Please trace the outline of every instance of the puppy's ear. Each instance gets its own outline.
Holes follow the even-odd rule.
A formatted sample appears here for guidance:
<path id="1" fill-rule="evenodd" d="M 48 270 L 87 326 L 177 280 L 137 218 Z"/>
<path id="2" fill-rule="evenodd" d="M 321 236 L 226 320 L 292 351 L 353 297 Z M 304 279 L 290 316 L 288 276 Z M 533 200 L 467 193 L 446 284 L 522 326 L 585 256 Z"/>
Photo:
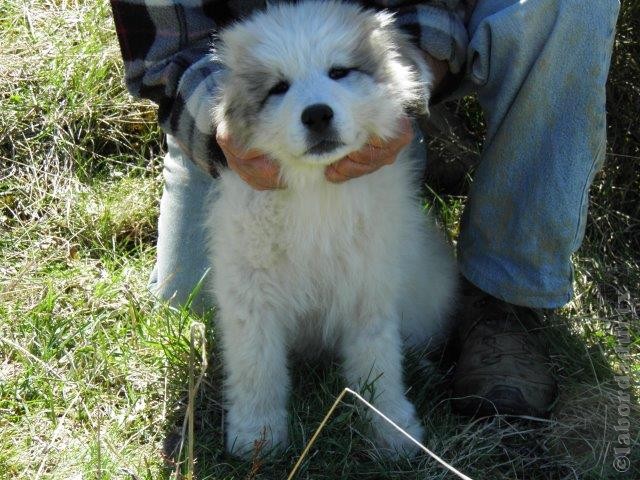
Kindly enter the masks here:
<path id="1" fill-rule="evenodd" d="M 212 112 L 214 124 L 219 128 L 226 128 L 234 133 L 234 140 L 243 145 L 247 143 L 252 134 L 257 108 L 256 91 L 260 85 L 258 79 L 261 74 L 250 53 L 252 48 L 258 40 L 257 33 L 245 24 L 238 22 L 228 27 L 220 33 L 216 43 L 216 47 L 212 54 L 213 61 L 219 63 L 222 67 L 217 77 L 217 91 Z"/>
<path id="2" fill-rule="evenodd" d="M 429 115 L 429 105 L 433 84 L 433 74 L 424 57 L 424 53 L 411 42 L 406 35 L 403 35 L 403 41 L 399 46 L 401 58 L 406 62 L 413 72 L 415 76 L 416 86 L 416 96 L 414 100 L 406 105 L 407 113 L 413 116 L 418 116 Z"/>
<path id="3" fill-rule="evenodd" d="M 410 37 L 399 29 L 394 20 L 393 15 L 385 12 L 378 12 L 374 17 L 376 25 L 372 33 L 373 44 L 381 45 L 388 60 L 387 69 L 392 81 L 400 87 L 404 106 L 407 113 L 412 116 L 418 116 L 427 115 L 433 82 L 433 75 L 425 60 L 423 52 L 412 42 Z"/>

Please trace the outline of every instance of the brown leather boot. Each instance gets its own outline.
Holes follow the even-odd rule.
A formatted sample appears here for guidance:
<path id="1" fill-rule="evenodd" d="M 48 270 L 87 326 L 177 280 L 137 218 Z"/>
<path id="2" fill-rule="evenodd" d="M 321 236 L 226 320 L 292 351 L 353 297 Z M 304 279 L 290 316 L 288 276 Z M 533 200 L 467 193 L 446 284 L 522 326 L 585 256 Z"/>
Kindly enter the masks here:
<path id="1" fill-rule="evenodd" d="M 548 416 L 556 401 L 558 392 L 546 346 L 540 334 L 542 316 L 531 308 L 514 306 L 486 294 L 467 281 L 463 281 L 463 299 L 457 336 L 460 353 L 453 379 L 453 405 L 455 410 L 465 415 L 486 415 L 505 414 L 544 417 Z"/>

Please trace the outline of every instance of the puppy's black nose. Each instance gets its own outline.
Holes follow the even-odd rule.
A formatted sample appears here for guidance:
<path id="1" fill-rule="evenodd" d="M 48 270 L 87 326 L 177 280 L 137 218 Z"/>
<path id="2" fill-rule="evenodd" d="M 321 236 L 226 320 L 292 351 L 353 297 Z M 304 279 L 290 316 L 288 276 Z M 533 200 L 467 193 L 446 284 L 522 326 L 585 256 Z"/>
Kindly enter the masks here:
<path id="1" fill-rule="evenodd" d="M 314 104 L 304 109 L 301 116 L 302 123 L 310 130 L 317 133 L 323 133 L 331 123 L 334 113 L 332 109 L 327 104 Z"/>

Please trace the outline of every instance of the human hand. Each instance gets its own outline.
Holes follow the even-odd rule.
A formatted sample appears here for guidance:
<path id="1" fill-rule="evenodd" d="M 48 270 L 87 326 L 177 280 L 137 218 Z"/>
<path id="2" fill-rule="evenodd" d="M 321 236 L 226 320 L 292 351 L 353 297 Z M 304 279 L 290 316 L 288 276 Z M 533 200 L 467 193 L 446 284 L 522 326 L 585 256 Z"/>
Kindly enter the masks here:
<path id="1" fill-rule="evenodd" d="M 286 187 L 280 178 L 279 166 L 272 160 L 262 153 L 256 150 L 252 150 L 244 151 L 235 143 L 229 134 L 221 129 L 216 132 L 216 139 L 226 158 L 228 166 L 235 172 L 248 184 L 253 188 L 257 190 L 268 190 L 281 189 Z"/>
<path id="2" fill-rule="evenodd" d="M 325 170 L 325 176 L 330 182 L 339 183 L 373 172 L 386 165 L 392 164 L 401 150 L 411 142 L 414 134 L 412 125 L 408 118 L 404 117 L 401 121 L 400 130 L 396 137 L 385 142 L 376 137 L 372 137 L 366 145 L 361 149 L 348 155 L 342 159 L 328 166 Z"/>

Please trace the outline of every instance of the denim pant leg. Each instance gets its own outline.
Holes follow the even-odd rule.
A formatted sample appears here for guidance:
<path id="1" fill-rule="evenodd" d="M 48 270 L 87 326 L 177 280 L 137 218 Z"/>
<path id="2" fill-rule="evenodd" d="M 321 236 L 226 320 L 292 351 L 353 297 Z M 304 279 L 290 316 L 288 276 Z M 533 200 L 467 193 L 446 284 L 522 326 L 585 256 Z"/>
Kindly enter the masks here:
<path id="1" fill-rule="evenodd" d="M 470 41 L 468 63 L 470 79 L 476 86 L 487 123 L 487 138 L 463 216 L 458 247 L 459 263 L 463 275 L 486 292 L 511 303 L 538 308 L 556 308 L 570 300 L 572 293 L 572 273 L 571 256 L 579 247 L 585 231 L 589 187 L 605 156 L 605 89 L 619 4 L 619 0 L 480 0 L 469 25 Z"/>
<path id="2" fill-rule="evenodd" d="M 168 152 L 165 157 L 163 174 L 165 182 L 160 208 L 158 227 L 157 258 L 150 280 L 150 290 L 161 299 L 168 301 L 175 306 L 183 305 L 209 268 L 207 252 L 207 236 L 205 226 L 208 202 L 217 182 L 211 175 L 200 168 L 182 152 L 171 136 L 167 136 Z M 193 300 L 191 307 L 194 311 L 201 313 L 212 307 L 213 302 L 204 283 L 199 293 Z"/>

